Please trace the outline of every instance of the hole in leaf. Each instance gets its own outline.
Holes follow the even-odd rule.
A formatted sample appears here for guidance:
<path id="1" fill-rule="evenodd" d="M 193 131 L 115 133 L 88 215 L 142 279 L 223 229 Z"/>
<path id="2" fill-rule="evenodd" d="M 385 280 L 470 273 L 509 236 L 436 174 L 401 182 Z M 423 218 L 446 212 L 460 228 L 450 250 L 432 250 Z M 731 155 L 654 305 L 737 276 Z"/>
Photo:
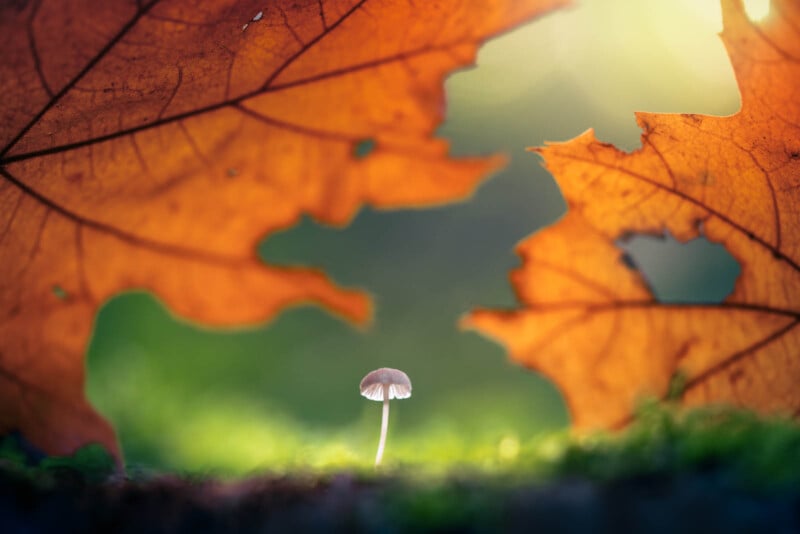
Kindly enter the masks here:
<path id="1" fill-rule="evenodd" d="M 739 264 L 722 245 L 710 242 L 701 237 L 682 244 L 669 235 L 661 237 L 635 235 L 622 240 L 618 243 L 626 252 L 622 259 L 627 265 L 639 270 L 648 282 L 657 300 L 661 302 L 704 303 L 722 302 L 732 291 L 740 270 Z"/>
<path id="2" fill-rule="evenodd" d="M 365 158 L 373 152 L 376 147 L 376 142 L 373 138 L 368 138 L 357 141 L 354 145 L 353 150 L 353 154 L 356 159 L 361 159 Z"/>
<path id="3" fill-rule="evenodd" d="M 53 294 L 60 300 L 66 300 L 69 296 L 68 292 L 59 285 L 53 285 L 52 290 Z"/>
<path id="4" fill-rule="evenodd" d="M 744 8 L 749 18 L 754 22 L 758 22 L 766 18 L 770 12 L 770 0 L 744 0 Z"/>

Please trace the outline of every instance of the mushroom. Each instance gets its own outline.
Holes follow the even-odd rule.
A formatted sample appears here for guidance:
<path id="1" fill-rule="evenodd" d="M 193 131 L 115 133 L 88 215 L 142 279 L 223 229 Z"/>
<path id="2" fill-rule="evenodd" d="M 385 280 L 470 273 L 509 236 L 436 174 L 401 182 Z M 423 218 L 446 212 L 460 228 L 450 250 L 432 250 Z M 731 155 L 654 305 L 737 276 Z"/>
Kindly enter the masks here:
<path id="1" fill-rule="evenodd" d="M 369 373 L 363 378 L 360 384 L 360 394 L 369 399 L 376 401 L 383 401 L 381 432 L 375 463 L 376 467 L 380 464 L 384 450 L 388 426 L 389 406 L 389 401 L 394 398 L 403 399 L 410 397 L 412 388 L 410 380 L 406 373 L 397 369 L 389 368 L 380 368 Z"/>

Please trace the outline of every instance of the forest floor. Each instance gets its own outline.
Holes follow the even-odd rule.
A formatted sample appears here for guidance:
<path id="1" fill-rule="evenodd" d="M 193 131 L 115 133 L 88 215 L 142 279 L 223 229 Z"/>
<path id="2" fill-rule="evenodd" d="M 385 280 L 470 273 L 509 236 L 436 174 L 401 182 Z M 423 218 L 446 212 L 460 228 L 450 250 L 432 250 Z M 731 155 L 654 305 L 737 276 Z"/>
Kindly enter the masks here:
<path id="1" fill-rule="evenodd" d="M 426 474 L 413 466 L 393 467 L 378 473 L 363 471 L 270 475 L 230 481 L 164 474 L 141 476 L 110 474 L 107 464 L 88 454 L 67 461 L 47 459 L 32 467 L 0 453 L 0 532 L 287 532 L 298 531 L 351 532 L 729 532 L 800 532 L 800 427 L 786 419 L 764 419 L 739 412 L 705 412 L 679 417 L 658 409 L 620 435 L 571 440 L 557 455 L 544 461 L 529 453 L 496 473 L 455 467 L 446 474 Z"/>

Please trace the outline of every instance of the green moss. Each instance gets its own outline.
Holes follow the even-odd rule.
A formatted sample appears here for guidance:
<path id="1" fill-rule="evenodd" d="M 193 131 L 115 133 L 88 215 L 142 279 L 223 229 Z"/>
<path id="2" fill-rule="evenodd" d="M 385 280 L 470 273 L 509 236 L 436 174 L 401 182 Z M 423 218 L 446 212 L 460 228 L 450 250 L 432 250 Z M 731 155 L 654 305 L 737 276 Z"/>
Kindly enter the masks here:
<path id="1" fill-rule="evenodd" d="M 547 432 L 526 440 L 510 434 L 489 434 L 459 441 L 459 432 L 444 425 L 423 428 L 409 436 L 392 436 L 386 463 L 377 471 L 372 466 L 374 443 L 346 433 L 326 442 L 307 434 L 305 442 L 280 440 L 277 430 L 257 443 L 271 443 L 275 450 L 270 455 L 279 459 L 278 465 L 264 464 L 237 476 L 253 476 L 268 473 L 294 476 L 303 473 L 314 478 L 349 472 L 365 479 L 397 477 L 408 483 L 435 488 L 437 484 L 462 478 L 492 480 L 503 485 L 568 478 L 578 478 L 604 482 L 640 476 L 716 472 L 748 486 L 781 488 L 800 483 L 800 426 L 788 418 L 759 416 L 750 412 L 717 407 L 685 411 L 670 406 L 650 403 L 641 407 L 631 425 L 623 432 L 576 435 L 567 431 Z M 0 440 L 0 467 L 29 477 L 51 479 L 68 475 L 90 481 L 102 480 L 115 470 L 113 461 L 101 447 L 85 447 L 71 457 L 36 459 L 20 445 L 17 437 Z M 240 451 L 228 443 L 227 439 L 251 440 L 256 430 L 243 429 L 242 436 L 221 436 L 219 442 L 209 443 L 200 453 L 206 457 L 211 449 L 223 459 L 225 451 Z M 427 510 L 428 499 L 420 499 L 419 516 L 449 514 L 442 508 L 448 500 L 436 502 L 436 509 Z M 205 471 L 203 476 L 229 477 L 238 473 L 223 471 Z M 290 438 L 298 433 L 288 426 L 282 432 Z M 229 452 L 229 464 L 236 465 L 236 452 Z M 409 501 L 407 506 L 416 510 L 417 504 Z M 129 467 L 129 475 L 140 471 Z M 187 436 L 195 435 L 188 427 Z"/>
<path id="2" fill-rule="evenodd" d="M 114 459 L 102 446 L 93 444 L 83 447 L 70 456 L 47 457 L 35 450 L 16 434 L 0 438 L 0 471 L 18 478 L 31 480 L 45 486 L 53 486 L 64 482 L 77 483 L 99 483 L 109 478 L 116 470 Z"/>
<path id="3" fill-rule="evenodd" d="M 547 476 L 577 476 L 604 481 L 642 475 L 720 470 L 748 485 L 782 486 L 800 482 L 800 426 L 787 417 L 761 417 L 751 412 L 719 407 L 683 411 L 668 405 L 646 404 L 640 410 L 631 426 L 618 434 L 601 433 L 563 439 L 556 459 L 543 457 L 542 443 L 534 444 L 519 462 Z"/>

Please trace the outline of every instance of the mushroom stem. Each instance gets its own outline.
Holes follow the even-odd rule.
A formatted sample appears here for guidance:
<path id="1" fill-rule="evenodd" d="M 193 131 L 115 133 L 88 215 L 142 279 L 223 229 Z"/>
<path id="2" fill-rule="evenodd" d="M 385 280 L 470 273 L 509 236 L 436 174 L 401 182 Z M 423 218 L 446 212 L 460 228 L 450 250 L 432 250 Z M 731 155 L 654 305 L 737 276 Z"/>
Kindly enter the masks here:
<path id="1" fill-rule="evenodd" d="M 385 445 L 388 427 L 389 407 L 389 388 L 384 388 L 383 406 L 382 415 L 381 431 L 380 438 L 375 461 L 375 466 L 380 465 L 382 458 Z"/>

